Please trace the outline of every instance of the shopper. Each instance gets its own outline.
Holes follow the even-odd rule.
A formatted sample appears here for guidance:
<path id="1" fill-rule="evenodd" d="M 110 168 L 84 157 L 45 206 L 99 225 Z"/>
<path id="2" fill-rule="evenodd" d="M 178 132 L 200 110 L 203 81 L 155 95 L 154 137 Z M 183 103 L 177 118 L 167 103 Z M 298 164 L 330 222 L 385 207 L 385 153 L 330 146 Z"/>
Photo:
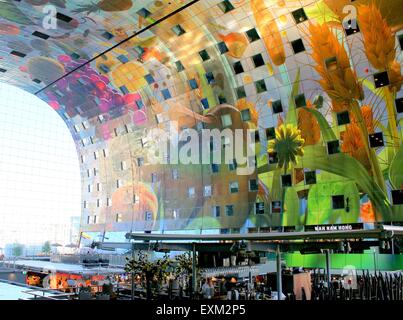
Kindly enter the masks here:
<path id="1" fill-rule="evenodd" d="M 207 281 L 203 284 L 202 289 L 203 298 L 206 299 L 211 299 L 213 296 L 214 298 L 214 286 L 213 286 L 211 278 L 207 278 Z"/>
<path id="2" fill-rule="evenodd" d="M 237 290 L 235 285 L 234 284 L 228 292 L 227 295 L 227 300 L 239 300 L 239 291 Z"/>

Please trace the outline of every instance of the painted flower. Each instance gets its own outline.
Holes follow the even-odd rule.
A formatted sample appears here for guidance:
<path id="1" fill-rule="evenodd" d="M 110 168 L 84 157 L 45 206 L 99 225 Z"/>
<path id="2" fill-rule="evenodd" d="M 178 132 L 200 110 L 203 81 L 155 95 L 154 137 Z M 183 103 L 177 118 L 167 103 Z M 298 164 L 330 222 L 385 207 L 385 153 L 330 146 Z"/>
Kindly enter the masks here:
<path id="1" fill-rule="evenodd" d="M 278 167 L 287 169 L 290 163 L 296 163 L 296 156 L 303 156 L 304 152 L 303 148 L 305 141 L 301 136 L 301 131 L 292 125 L 288 124 L 288 125 L 281 124 L 275 131 L 275 139 L 269 141 L 268 146 L 268 153 L 276 153 L 278 158 Z"/>

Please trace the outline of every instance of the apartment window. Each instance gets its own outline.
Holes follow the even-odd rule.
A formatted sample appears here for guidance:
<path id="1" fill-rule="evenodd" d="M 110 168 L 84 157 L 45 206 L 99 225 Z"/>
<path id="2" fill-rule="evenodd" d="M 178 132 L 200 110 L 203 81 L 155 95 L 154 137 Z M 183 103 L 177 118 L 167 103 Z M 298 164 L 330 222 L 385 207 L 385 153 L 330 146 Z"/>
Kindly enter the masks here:
<path id="1" fill-rule="evenodd" d="M 140 199 L 138 195 L 134 194 L 133 197 L 133 202 L 134 204 L 138 204 L 140 201 Z"/>
<path id="2" fill-rule="evenodd" d="M 191 88 L 192 89 L 196 89 L 198 88 L 198 84 L 196 80 L 195 79 L 191 79 L 190 81 L 189 79 L 189 85 Z"/>
<path id="3" fill-rule="evenodd" d="M 216 218 L 220 217 L 220 206 L 213 206 L 212 209 L 212 213 L 213 217 L 217 217 Z"/>
<path id="4" fill-rule="evenodd" d="M 97 168 L 94 168 L 93 171 L 93 175 L 96 176 L 97 176 L 98 172 L 99 172 Z"/>
<path id="5" fill-rule="evenodd" d="M 204 197 L 211 197 L 212 195 L 212 186 L 210 185 L 206 185 L 208 186 L 204 186 Z"/>
<path id="6" fill-rule="evenodd" d="M 249 109 L 245 109 L 241 111 L 241 119 L 246 122 L 246 121 L 250 121 L 251 120 L 251 116 L 250 111 Z"/>
<path id="7" fill-rule="evenodd" d="M 241 86 L 236 89 L 237 97 L 239 99 L 245 98 L 246 96 L 246 94 L 244 86 Z"/>
<path id="8" fill-rule="evenodd" d="M 76 133 L 79 133 L 80 131 L 80 129 L 78 125 L 74 125 L 74 129 Z"/>
<path id="9" fill-rule="evenodd" d="M 260 80 L 259 80 L 255 82 L 255 86 L 257 91 L 257 93 L 262 93 L 267 91 L 267 89 L 264 79 Z"/>
<path id="10" fill-rule="evenodd" d="M 176 61 L 175 64 L 177 71 L 180 72 L 184 70 L 185 70 L 185 68 L 181 62 L 182 61 Z"/>
<path id="11" fill-rule="evenodd" d="M 97 199 L 97 207 L 100 208 L 102 203 L 101 199 Z"/>
<path id="12" fill-rule="evenodd" d="M 157 174 L 156 173 L 152 173 L 151 176 L 151 181 L 152 183 L 156 183 L 157 181 Z"/>
<path id="13" fill-rule="evenodd" d="M 119 178 L 116 182 L 116 187 L 119 188 L 122 186 L 122 180 L 120 179 Z"/>
<path id="14" fill-rule="evenodd" d="M 272 103 L 272 105 L 273 113 L 276 114 L 283 112 L 283 109 L 281 100 L 277 100 Z"/>
<path id="15" fill-rule="evenodd" d="M 186 32 L 181 25 L 178 25 L 174 26 L 171 30 L 178 36 L 180 36 L 184 34 L 185 32 L 186 34 Z"/>
<path id="16" fill-rule="evenodd" d="M 174 180 L 178 180 L 179 178 L 179 173 L 178 169 L 173 169 L 172 172 L 172 179 Z"/>
<path id="17" fill-rule="evenodd" d="M 257 54 L 252 57 L 253 62 L 256 68 L 257 68 L 264 65 L 265 63 L 263 58 L 261 54 Z"/>
<path id="18" fill-rule="evenodd" d="M 221 42 L 217 44 L 219 50 L 221 54 L 224 54 L 229 51 L 228 47 L 226 46 L 225 42 Z"/>
<path id="19" fill-rule="evenodd" d="M 211 164 L 211 168 L 213 173 L 218 173 L 219 171 L 219 165 L 217 164 Z"/>
<path id="20" fill-rule="evenodd" d="M 90 177 L 90 171 L 91 170 L 87 169 L 87 177 Z"/>
<path id="21" fill-rule="evenodd" d="M 127 169 L 127 166 L 126 161 L 121 161 L 121 170 L 123 171 Z"/>
<path id="22" fill-rule="evenodd" d="M 99 216 L 95 215 L 93 217 L 93 223 L 96 224 L 98 223 L 98 217 Z"/>
<path id="23" fill-rule="evenodd" d="M 230 192 L 231 194 L 236 193 L 238 193 L 239 189 L 239 185 L 237 181 L 233 181 L 235 182 L 230 182 L 229 186 Z"/>
<path id="24" fill-rule="evenodd" d="M 123 222 L 122 221 L 122 214 L 118 214 L 120 213 L 116 214 L 115 221 L 117 223 Z"/>
<path id="25" fill-rule="evenodd" d="M 102 184 L 101 183 L 97 183 L 97 191 L 102 191 Z"/>
<path id="26" fill-rule="evenodd" d="M 146 211 L 145 214 L 145 221 L 152 221 L 152 216 L 153 218 L 152 213 L 153 212 L 148 211 Z"/>
<path id="27" fill-rule="evenodd" d="M 190 198 L 194 198 L 195 196 L 195 189 L 194 187 L 190 187 L 189 189 L 188 187 L 188 197 Z"/>
<path id="28" fill-rule="evenodd" d="M 103 156 L 106 158 L 108 155 L 108 150 L 107 149 L 103 149 Z"/>
<path id="29" fill-rule="evenodd" d="M 263 214 L 265 213 L 265 209 L 264 202 L 257 202 L 259 203 L 255 203 L 255 214 Z"/>
<path id="30" fill-rule="evenodd" d="M 226 115 L 222 115 L 221 118 L 222 126 L 224 127 L 228 127 L 232 125 L 232 119 L 230 114 L 224 114 Z"/>
<path id="31" fill-rule="evenodd" d="M 137 158 L 137 165 L 140 167 L 144 165 L 144 158 L 140 157 L 142 158 Z"/>
<path id="32" fill-rule="evenodd" d="M 316 171 L 307 171 L 304 173 L 305 183 L 306 185 L 315 184 L 316 184 Z"/>
<path id="33" fill-rule="evenodd" d="M 81 163 L 85 163 L 85 156 L 83 155 L 81 155 Z"/>
<path id="34" fill-rule="evenodd" d="M 88 191 L 90 194 L 93 190 L 93 187 L 90 183 L 88 186 Z"/>
<path id="35" fill-rule="evenodd" d="M 224 14 L 233 10 L 234 8 L 234 7 L 230 1 L 228 0 L 227 0 L 220 2 L 218 5 L 218 6 L 222 11 Z"/>
<path id="36" fill-rule="evenodd" d="M 256 179 L 253 179 L 249 180 L 249 191 L 258 191 L 258 184 Z"/>
<path id="37" fill-rule="evenodd" d="M 86 209 L 87 207 L 87 201 L 84 200 L 83 203 L 83 208 Z"/>
<path id="38" fill-rule="evenodd" d="M 87 224 L 91 224 L 91 216 L 87 216 Z"/>
<path id="39" fill-rule="evenodd" d="M 112 199 L 108 197 L 107 200 L 107 206 L 110 207 L 112 206 Z"/>
<path id="40" fill-rule="evenodd" d="M 253 42 L 259 40 L 260 38 L 259 34 L 258 34 L 256 29 L 254 28 L 251 29 L 247 31 L 246 30 L 246 34 L 248 38 L 249 42 Z"/>
<path id="41" fill-rule="evenodd" d="M 98 159 L 99 155 L 99 153 L 100 152 L 96 151 L 94 153 L 94 158 L 95 160 Z"/>
<path id="42" fill-rule="evenodd" d="M 206 79 L 209 85 L 210 84 L 214 84 L 215 82 L 215 80 L 213 72 L 209 72 L 205 74 Z"/>
<path id="43" fill-rule="evenodd" d="M 210 57 L 207 51 L 205 50 L 203 50 L 199 52 L 199 54 L 202 60 L 205 61 L 209 60 L 210 58 Z"/>
<path id="44" fill-rule="evenodd" d="M 233 67 L 235 74 L 239 74 L 244 72 L 244 70 L 241 62 L 239 60 L 237 63 L 236 61 L 233 65 Z"/>
<path id="45" fill-rule="evenodd" d="M 231 164 L 230 162 L 228 165 L 229 170 L 232 171 L 236 170 L 237 168 L 237 163 L 235 159 L 233 159 Z"/>
<path id="46" fill-rule="evenodd" d="M 332 196 L 332 208 L 336 210 L 337 209 L 343 209 L 345 208 L 345 204 L 344 195 L 334 195 L 336 196 Z"/>
<path id="47" fill-rule="evenodd" d="M 139 10 L 138 9 L 137 14 L 140 16 L 144 18 L 146 18 L 150 16 L 151 14 L 151 12 L 145 8 L 143 8 Z"/>
<path id="48" fill-rule="evenodd" d="M 234 205 L 226 205 L 225 208 L 225 212 L 226 216 L 233 216 L 234 212 Z"/>

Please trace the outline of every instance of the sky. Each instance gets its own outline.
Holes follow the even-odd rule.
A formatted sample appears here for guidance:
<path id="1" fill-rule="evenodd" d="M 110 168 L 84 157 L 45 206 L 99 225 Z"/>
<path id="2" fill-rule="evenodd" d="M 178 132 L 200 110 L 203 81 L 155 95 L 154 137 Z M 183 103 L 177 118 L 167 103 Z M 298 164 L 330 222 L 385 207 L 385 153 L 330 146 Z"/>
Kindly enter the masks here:
<path id="1" fill-rule="evenodd" d="M 79 161 L 74 142 L 66 125 L 56 112 L 44 102 L 35 96 L 20 89 L 0 83 L 0 248 L 4 248 L 7 243 L 36 244 L 43 244 L 46 240 L 69 243 L 70 216 L 80 216 L 81 204 L 81 183 Z"/>

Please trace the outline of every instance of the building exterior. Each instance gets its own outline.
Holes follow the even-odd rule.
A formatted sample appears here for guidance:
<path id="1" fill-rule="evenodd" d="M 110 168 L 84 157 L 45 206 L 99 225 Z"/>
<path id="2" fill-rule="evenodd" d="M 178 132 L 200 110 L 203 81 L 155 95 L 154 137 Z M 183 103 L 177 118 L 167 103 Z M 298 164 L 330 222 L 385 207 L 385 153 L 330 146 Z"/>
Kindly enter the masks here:
<path id="1" fill-rule="evenodd" d="M 19 43 L 8 50 L 15 58 L 7 58 L 1 64 L 0 80 L 11 81 L 43 98 L 66 122 L 76 143 L 81 163 L 82 187 L 82 214 L 80 224 L 83 239 L 123 241 L 126 232 L 253 232 L 282 227 L 300 228 L 313 225 L 403 221 L 402 190 L 403 185 L 401 136 L 402 78 L 398 58 L 401 53 L 402 37 L 398 31 L 402 21 L 398 0 L 383 2 L 378 6 L 362 0 L 357 15 L 347 16 L 342 10 L 350 1 L 305 0 L 301 1 L 215 1 L 158 1 L 122 1 L 114 10 L 114 20 L 110 18 L 110 9 L 102 7 L 102 1 L 86 18 L 87 6 L 80 1 L 69 1 L 64 9 L 59 6 L 54 28 L 45 29 L 36 14 L 42 7 L 26 3 L 0 3 L 0 7 L 12 7 L 17 14 L 0 16 L 8 28 L 1 41 Z M 177 150 L 186 160 L 199 151 L 199 159 L 207 154 L 202 144 L 208 144 L 207 159 L 215 153 L 223 155 L 235 145 L 242 145 L 245 152 L 251 135 L 255 138 L 254 153 L 248 160 L 249 174 L 240 174 L 238 169 L 246 166 L 238 161 L 214 163 L 176 163 Z M 172 147 L 163 157 L 168 163 L 155 163 L 152 156 L 161 151 L 160 137 L 151 134 L 155 128 L 167 133 Z M 229 136 L 205 141 L 202 132 L 207 129 L 229 130 L 235 138 L 236 129 L 243 131 L 233 145 Z M 198 147 L 185 153 L 187 144 L 193 139 L 189 132 L 197 132 Z M 378 20 L 367 21 L 360 13 L 370 10 Z M 379 53 L 373 40 L 385 42 Z M 371 32 L 374 22 L 384 31 Z M 20 28 L 28 23 L 30 28 Z"/>

